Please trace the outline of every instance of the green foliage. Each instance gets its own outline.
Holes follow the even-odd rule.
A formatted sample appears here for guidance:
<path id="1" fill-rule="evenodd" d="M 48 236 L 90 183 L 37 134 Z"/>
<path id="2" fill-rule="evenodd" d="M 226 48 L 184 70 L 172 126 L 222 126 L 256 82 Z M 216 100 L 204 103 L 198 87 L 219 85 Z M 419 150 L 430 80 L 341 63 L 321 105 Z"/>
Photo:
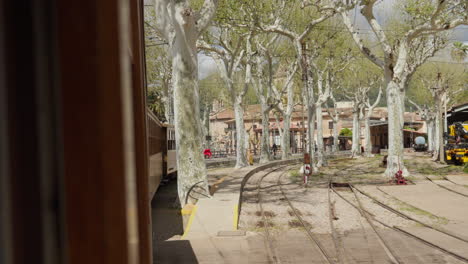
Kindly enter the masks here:
<path id="1" fill-rule="evenodd" d="M 163 122 L 167 121 L 165 117 L 165 110 L 163 102 L 160 92 L 156 90 L 153 90 L 148 92 L 147 97 L 147 105 L 150 110 L 157 116 L 159 120 Z"/>
<path id="2" fill-rule="evenodd" d="M 346 136 L 351 137 L 352 135 L 352 130 L 351 130 L 347 128 L 343 128 L 343 130 L 342 128 L 339 134 L 341 136 Z"/>
<path id="3" fill-rule="evenodd" d="M 468 83 L 468 74 L 466 74 L 468 67 L 462 64 L 438 63 L 427 63 L 418 69 L 409 83 L 407 93 L 408 98 L 409 98 L 420 106 L 434 107 L 435 103 L 431 91 L 431 87 L 438 85 L 437 80 L 437 74 L 440 73 L 445 84 L 448 84 L 448 91 L 450 99 L 448 106 L 455 105 L 468 102 L 468 91 L 466 88 L 466 83 Z M 412 105 L 406 103 L 407 110 L 411 109 Z"/>
<path id="4" fill-rule="evenodd" d="M 228 102 L 227 97 L 226 90 L 224 84 L 219 75 L 220 74 L 216 72 L 211 74 L 204 79 L 199 81 L 199 91 L 200 105 L 202 112 L 205 110 L 210 110 L 213 103 L 216 100 L 224 102 Z"/>

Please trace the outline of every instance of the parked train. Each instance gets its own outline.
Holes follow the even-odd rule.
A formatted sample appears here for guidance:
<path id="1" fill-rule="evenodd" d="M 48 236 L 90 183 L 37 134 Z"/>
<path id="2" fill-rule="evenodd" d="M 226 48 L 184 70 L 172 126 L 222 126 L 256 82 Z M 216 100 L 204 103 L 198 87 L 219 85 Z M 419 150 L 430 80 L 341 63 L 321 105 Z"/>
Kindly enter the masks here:
<path id="1" fill-rule="evenodd" d="M 148 160 L 149 164 L 149 174 L 150 200 L 154 196 L 162 180 L 175 176 L 177 172 L 175 131 L 173 125 L 161 123 L 151 110 L 147 109 L 148 143 L 148 148 L 149 156 Z"/>

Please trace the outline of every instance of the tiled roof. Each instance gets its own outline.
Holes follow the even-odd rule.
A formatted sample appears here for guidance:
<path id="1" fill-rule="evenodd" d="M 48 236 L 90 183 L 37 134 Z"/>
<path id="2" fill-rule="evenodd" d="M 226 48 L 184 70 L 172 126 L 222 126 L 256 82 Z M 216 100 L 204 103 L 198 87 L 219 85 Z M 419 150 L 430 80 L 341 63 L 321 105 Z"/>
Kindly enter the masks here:
<path id="1" fill-rule="evenodd" d="M 261 120 L 261 104 L 251 105 L 245 106 L 244 111 L 244 119 L 247 123 L 247 121 L 257 120 Z M 218 120 L 228 122 L 235 118 L 234 111 L 231 109 L 225 109 L 215 114 L 211 115 L 210 120 Z M 371 120 L 385 120 L 388 116 L 387 107 L 376 107 L 373 112 L 371 116 Z M 307 118 L 307 108 L 300 105 L 296 105 L 292 114 L 292 119 L 295 120 L 303 118 L 301 117 Z M 337 108 L 336 110 L 340 113 L 340 119 L 345 120 L 352 120 L 353 108 Z M 404 114 L 404 120 L 407 122 L 415 122 L 422 121 L 422 120 L 419 114 L 406 112 Z M 271 110 L 269 116 L 271 121 L 275 121 L 275 110 Z M 322 113 L 327 113 L 323 116 L 328 116 L 327 109 L 322 107 Z M 335 113 L 334 109 L 329 109 L 333 115 Z"/>

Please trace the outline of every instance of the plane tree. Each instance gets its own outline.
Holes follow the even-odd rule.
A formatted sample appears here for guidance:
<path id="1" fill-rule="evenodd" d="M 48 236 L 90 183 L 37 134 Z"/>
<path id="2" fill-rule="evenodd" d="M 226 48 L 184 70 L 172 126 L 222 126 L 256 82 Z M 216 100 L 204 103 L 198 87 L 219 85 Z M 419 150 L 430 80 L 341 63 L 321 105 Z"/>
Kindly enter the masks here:
<path id="1" fill-rule="evenodd" d="M 167 42 L 170 55 L 172 59 L 172 78 L 174 105 L 174 116 L 175 134 L 177 143 L 178 193 L 180 203 L 183 207 L 186 202 L 187 193 L 193 185 L 198 184 L 208 193 L 208 186 L 205 163 L 202 151 L 202 125 L 200 121 L 200 116 L 198 78 L 198 60 L 196 42 L 199 37 L 207 28 L 215 14 L 218 0 L 205 0 L 198 6 L 188 0 L 173 1 L 169 0 L 154 0 L 155 15 L 155 28 L 159 36 Z"/>
<path id="2" fill-rule="evenodd" d="M 468 7 L 465 0 L 409 0 L 396 7 L 400 11 L 400 33 L 396 36 L 390 37 L 389 31 L 385 29 L 381 19 L 376 18 L 375 13 L 377 0 L 348 0 L 346 1 L 330 1 L 329 7 L 341 15 L 344 24 L 353 38 L 357 46 L 365 57 L 383 70 L 388 112 L 388 153 L 386 175 L 391 178 L 401 167 L 404 175 L 409 175 L 403 163 L 403 134 L 405 93 L 409 81 L 416 70 L 420 66 L 429 58 L 434 56 L 442 45 L 438 33 L 452 29 L 460 25 L 468 24 Z M 358 9 L 365 19 L 375 36 L 382 53 L 381 57 L 367 45 L 349 16 L 350 7 Z M 317 6 L 320 2 L 304 0 L 303 6 Z"/>
<path id="3" fill-rule="evenodd" d="M 310 68 L 307 56 L 308 37 L 315 27 L 335 15 L 336 11 L 330 7 L 323 7 L 318 4 L 310 8 L 303 8 L 300 3 L 292 1 L 278 0 L 270 1 L 244 1 L 244 7 L 249 13 L 253 14 L 253 21 L 247 21 L 246 23 L 238 22 L 239 26 L 247 27 L 253 24 L 257 31 L 265 33 L 274 33 L 279 34 L 282 38 L 290 41 L 298 67 L 302 75 L 302 82 L 304 94 L 306 99 L 308 121 L 308 136 L 309 140 L 308 151 L 311 157 L 311 161 L 315 160 L 315 150 L 313 144 L 315 136 L 315 103 L 313 73 Z M 317 170 L 316 164 L 313 162 L 312 167 Z"/>
<path id="4" fill-rule="evenodd" d="M 426 121 L 427 126 L 428 150 L 433 152 L 433 156 L 434 160 L 444 161 L 444 152 L 443 148 L 444 144 L 443 135 L 446 125 L 443 117 L 448 109 L 453 105 L 465 102 L 468 97 L 468 92 L 466 88 L 467 75 L 466 74 L 467 68 L 456 65 L 445 65 L 445 67 L 440 67 L 440 65 L 431 65 L 421 69 L 417 74 L 418 78 L 410 83 L 412 87 L 408 95 L 407 99 L 410 104 L 416 107 L 422 119 Z"/>
<path id="5" fill-rule="evenodd" d="M 236 85 L 234 81 L 235 74 L 239 72 L 242 60 L 250 60 L 252 55 L 251 48 L 251 42 L 252 32 L 242 32 L 242 30 L 225 23 L 216 23 L 213 30 L 205 34 L 203 40 L 198 41 L 198 47 L 202 50 L 209 56 L 213 58 L 217 65 L 218 70 L 227 90 L 234 110 L 236 130 L 236 163 L 235 167 L 239 168 L 247 166 L 246 145 L 246 135 L 244 123 L 244 117 L 243 102 L 251 80 L 251 65 L 247 63 L 245 69 L 245 83 L 241 85 Z"/>

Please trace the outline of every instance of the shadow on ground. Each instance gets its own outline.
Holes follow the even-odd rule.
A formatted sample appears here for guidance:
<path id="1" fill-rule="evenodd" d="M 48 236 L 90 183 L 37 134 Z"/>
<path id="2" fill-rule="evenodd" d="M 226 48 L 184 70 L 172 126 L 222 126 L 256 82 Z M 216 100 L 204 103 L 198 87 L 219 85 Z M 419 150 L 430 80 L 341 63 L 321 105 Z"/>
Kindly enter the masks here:
<path id="1" fill-rule="evenodd" d="M 180 240 L 183 233 L 183 221 L 177 200 L 177 181 L 174 180 L 163 186 L 160 186 L 156 194 L 151 203 L 152 209 L 151 213 L 152 217 L 153 239 L 153 263 L 198 263 L 198 262 L 189 240 Z"/>

